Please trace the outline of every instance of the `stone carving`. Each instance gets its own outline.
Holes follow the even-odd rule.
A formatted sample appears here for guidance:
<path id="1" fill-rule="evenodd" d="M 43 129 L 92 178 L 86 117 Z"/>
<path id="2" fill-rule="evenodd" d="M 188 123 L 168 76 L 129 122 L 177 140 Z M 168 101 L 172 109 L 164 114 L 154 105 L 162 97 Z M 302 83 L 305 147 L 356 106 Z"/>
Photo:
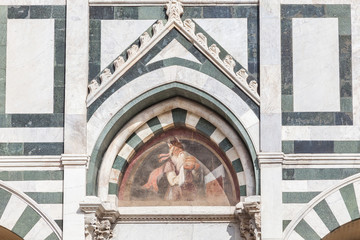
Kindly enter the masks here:
<path id="1" fill-rule="evenodd" d="M 100 86 L 96 79 L 93 79 L 88 86 L 89 92 L 89 94 L 91 94 L 95 92 Z"/>
<path id="2" fill-rule="evenodd" d="M 110 70 L 111 69 L 106 68 L 100 76 L 101 82 L 101 84 L 107 81 L 111 78 L 112 74 Z"/>
<path id="3" fill-rule="evenodd" d="M 195 23 L 190 19 L 186 19 L 184 22 L 184 26 L 185 30 L 192 34 L 193 35 L 195 35 Z"/>
<path id="4" fill-rule="evenodd" d="M 166 5 L 166 12 L 169 21 L 173 21 L 177 22 L 182 25 L 181 16 L 184 13 L 183 8 L 180 2 L 176 0 L 169 0 L 169 1 Z"/>
<path id="5" fill-rule="evenodd" d="M 257 93 L 258 84 L 257 83 L 255 80 L 251 80 L 249 83 L 249 85 L 250 89 L 254 92 Z"/>
<path id="6" fill-rule="evenodd" d="M 247 202 L 247 201 L 239 203 L 236 207 L 237 207 L 237 212 L 240 222 L 240 234 L 242 238 L 242 239 L 249 240 L 261 240 L 261 222 L 260 207 L 260 203 L 259 199 L 254 199 L 257 201 Z"/>
<path id="7" fill-rule="evenodd" d="M 89 217 L 85 218 L 85 240 L 91 240 L 95 239 L 95 233 L 97 229 L 97 225 L 98 221 L 96 217 L 94 216 Z"/>
<path id="8" fill-rule="evenodd" d="M 219 58 L 220 49 L 215 45 L 217 44 L 212 44 L 209 48 L 210 53 L 217 58 Z"/>
<path id="9" fill-rule="evenodd" d="M 85 239 L 88 240 L 109 240 L 112 238 L 113 234 L 113 230 L 111 229 L 111 225 L 110 221 L 106 219 L 106 220 L 99 221 L 96 217 L 85 218 Z"/>
<path id="10" fill-rule="evenodd" d="M 245 69 L 240 69 L 237 73 L 236 71 L 236 75 L 241 81 L 246 82 L 246 80 L 248 76 L 248 75 Z"/>
<path id="11" fill-rule="evenodd" d="M 163 24 L 162 20 L 158 20 L 152 27 L 153 30 L 153 34 L 156 35 L 164 28 L 164 24 Z"/>
<path id="12" fill-rule="evenodd" d="M 140 47 L 142 47 L 148 42 L 152 39 L 151 38 L 147 32 L 144 32 L 140 37 Z"/>
<path id="13" fill-rule="evenodd" d="M 234 68 L 236 64 L 232 57 L 229 55 L 227 55 L 224 59 L 223 61 L 225 65 L 229 70 L 234 71 Z"/>
<path id="14" fill-rule="evenodd" d="M 136 46 L 135 44 L 133 45 L 127 50 L 128 58 L 131 58 L 135 56 L 138 51 L 139 48 L 137 44 Z"/>
<path id="15" fill-rule="evenodd" d="M 120 56 L 114 61 L 115 71 L 116 71 L 121 68 L 121 67 L 125 62 L 122 56 Z"/>
<path id="16" fill-rule="evenodd" d="M 197 40 L 202 46 L 203 46 L 207 48 L 208 47 L 207 44 L 207 39 L 203 33 L 198 33 L 196 34 Z"/>

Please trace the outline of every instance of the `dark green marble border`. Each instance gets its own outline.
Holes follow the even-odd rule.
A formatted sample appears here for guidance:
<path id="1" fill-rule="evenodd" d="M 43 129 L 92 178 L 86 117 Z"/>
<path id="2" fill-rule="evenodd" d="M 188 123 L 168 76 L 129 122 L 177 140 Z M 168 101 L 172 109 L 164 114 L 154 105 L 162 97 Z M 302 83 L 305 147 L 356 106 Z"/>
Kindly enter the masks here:
<path id="1" fill-rule="evenodd" d="M 89 82 L 103 69 L 100 69 L 100 58 L 101 20 L 166 20 L 165 8 L 162 6 L 149 6 L 137 7 L 133 6 L 129 7 L 111 6 L 90 6 L 90 21 L 89 66 Z M 254 78 L 258 79 L 259 65 L 259 55 L 258 40 L 259 36 L 258 29 L 258 6 L 207 6 L 199 7 L 184 7 L 184 13 L 182 17 L 182 21 L 188 18 L 247 18 L 248 36 L 248 70 Z M 222 49 L 221 53 L 227 52 Z M 217 46 L 221 46 L 218 43 Z"/>
<path id="2" fill-rule="evenodd" d="M 5 181 L 28 181 L 47 180 L 51 181 L 54 180 L 63 180 L 64 178 L 63 172 L 62 170 L 58 170 L 50 171 L 49 170 L 41 171 L 37 170 L 39 171 L 0 171 L 0 180 Z"/>
<path id="3" fill-rule="evenodd" d="M 351 12 L 350 5 L 338 5 L 334 4 L 324 5 L 302 5 L 293 4 L 289 5 L 281 5 L 281 61 L 282 83 L 282 125 L 294 126 L 295 125 L 353 125 L 352 94 L 352 82 L 351 37 Z M 340 84 L 340 103 L 341 107 L 340 112 L 293 112 L 293 79 L 292 26 L 292 18 L 338 18 L 339 38 L 339 46 Z"/>
<path id="4" fill-rule="evenodd" d="M 294 153 L 360 153 L 360 141 L 334 141 L 330 140 L 328 141 L 282 141 L 282 151 L 287 154 Z"/>
<path id="5" fill-rule="evenodd" d="M 227 77 L 199 51 L 175 29 L 173 29 L 165 36 L 148 52 L 114 83 L 88 107 L 88 121 L 94 113 L 106 100 L 110 96 L 120 88 L 127 84 L 129 82 L 137 78 L 142 75 L 163 67 L 175 65 L 182 66 L 193 69 L 208 75 L 219 81 L 235 92 L 240 98 L 242 98 L 259 118 L 259 106 Z M 175 39 L 197 58 L 201 64 L 178 58 L 172 58 L 163 60 L 147 65 L 147 63 L 163 49 L 171 40 Z M 240 64 L 236 62 L 235 70 L 239 70 L 243 67 Z M 209 44 L 216 41 L 209 36 L 208 41 Z M 108 67 L 113 73 L 114 67 L 112 63 Z M 124 51 L 121 55 L 126 59 L 126 52 Z M 100 72 L 95 79 L 99 80 Z M 133 44 L 139 44 L 137 39 Z M 254 78 L 248 77 L 248 81 Z M 151 28 L 147 29 L 150 33 Z M 226 54 L 225 51 L 223 56 L 224 58 Z"/>
<path id="6" fill-rule="evenodd" d="M 0 35 L 0 52 L 5 51 L 4 54 L 0 54 L 0 128 L 33 127 L 63 127 L 63 120 L 65 91 L 65 32 L 66 34 L 65 24 L 66 6 L 39 6 L 36 5 L 32 6 L 0 6 L 0 30 L 5 27 L 8 19 L 54 19 L 55 23 L 54 40 L 54 96 L 53 114 L 5 114 L 5 87 L 6 82 L 5 78 L 6 64 L 6 29 L 0 32 L 5 33 Z M 57 155 L 60 149 L 56 149 Z"/>
<path id="7" fill-rule="evenodd" d="M 64 150 L 64 146 L 63 142 L 58 142 L 44 143 L 38 142 L 34 143 L 24 142 L 20 142 L 18 143 L 0 143 L 0 156 L 19 156 L 23 155 L 27 156 L 32 155 L 60 155 L 62 154 Z"/>
<path id="8" fill-rule="evenodd" d="M 288 204 L 299 203 L 307 203 L 309 202 L 321 192 L 282 192 L 282 203 Z"/>
<path id="9" fill-rule="evenodd" d="M 282 170 L 282 180 L 339 180 L 344 179 L 360 172 L 360 168 L 301 168 L 297 168 L 289 169 L 291 168 L 287 168 Z"/>

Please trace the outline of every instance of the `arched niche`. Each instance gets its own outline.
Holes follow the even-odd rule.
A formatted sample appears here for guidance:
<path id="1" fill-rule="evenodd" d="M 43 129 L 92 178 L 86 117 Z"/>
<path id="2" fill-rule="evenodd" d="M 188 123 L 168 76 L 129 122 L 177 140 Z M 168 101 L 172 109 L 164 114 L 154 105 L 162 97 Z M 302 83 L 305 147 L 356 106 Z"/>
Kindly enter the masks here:
<path id="1" fill-rule="evenodd" d="M 1 226 L 0 227 L 0 239 L 13 240 L 21 240 L 23 239 L 11 231 Z"/>
<path id="2" fill-rule="evenodd" d="M 335 240 L 339 239 L 346 240 L 355 240 L 359 239 L 360 233 L 360 219 L 358 219 L 350 222 L 342 226 L 341 226 L 328 234 L 322 239 L 325 240 Z"/>
<path id="3" fill-rule="evenodd" d="M 237 200 L 240 200 L 240 196 L 244 197 L 256 194 L 256 183 L 255 172 L 251 156 L 249 149 L 234 129 L 223 119 L 215 113 L 201 105 L 189 100 L 177 97 L 159 103 L 141 112 L 124 126 L 113 139 L 109 145 L 103 157 L 98 179 L 98 195 L 102 201 L 108 201 L 117 202 L 117 196 L 123 175 L 140 149 L 151 140 L 159 133 L 166 133 L 169 129 L 188 128 L 199 136 L 207 140 L 208 144 L 213 144 L 221 153 L 225 157 L 221 158 L 225 167 L 232 176 L 232 182 L 236 182 L 236 187 L 234 189 Z"/>

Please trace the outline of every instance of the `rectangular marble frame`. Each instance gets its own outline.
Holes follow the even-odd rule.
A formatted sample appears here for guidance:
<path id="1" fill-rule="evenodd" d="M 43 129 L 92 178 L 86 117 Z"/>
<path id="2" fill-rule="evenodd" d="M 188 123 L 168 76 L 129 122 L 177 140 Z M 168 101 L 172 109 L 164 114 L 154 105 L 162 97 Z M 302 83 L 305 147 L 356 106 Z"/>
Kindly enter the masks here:
<path id="1" fill-rule="evenodd" d="M 351 10 L 350 5 L 346 4 L 319 4 L 313 5 L 283 4 L 281 7 L 281 57 L 282 88 L 282 126 L 301 126 L 312 125 L 314 126 L 327 125 L 331 126 L 336 125 L 353 125 L 352 94 L 352 81 L 351 66 L 352 62 L 351 41 Z M 293 101 L 293 57 L 292 46 L 292 18 L 338 18 L 339 38 L 340 92 L 340 112 L 294 112 Z"/>
<path id="2" fill-rule="evenodd" d="M 291 141 L 282 141 L 282 150 L 285 154 L 296 153 L 360 153 L 360 141 L 335 141 L 331 140 L 323 141 L 316 140 L 312 141 L 295 141 L 289 140 Z"/>
<path id="3" fill-rule="evenodd" d="M 0 17 L 1 23 L 6 25 L 7 19 L 54 19 L 55 23 L 54 40 L 55 40 L 54 73 L 54 113 L 50 114 L 5 114 L 5 108 L 0 106 L 0 127 L 63 127 L 64 99 L 64 89 L 65 85 L 64 81 L 65 63 L 65 5 L 56 5 L 42 6 L 34 5 L 28 6 L 22 5 L 20 6 L 1 6 Z M 6 55 L 0 54 L 0 97 L 5 99 L 5 93 Z M 5 40 L 4 45 L 0 40 L 0 51 L 2 46 L 6 46 L 6 31 L 4 31 L 4 36 Z"/>
<path id="4" fill-rule="evenodd" d="M 65 25 L 66 5 L 24 5 L 8 6 L 4 5 L 0 7 L 0 28 L 7 25 L 7 19 L 54 19 L 55 24 L 54 35 L 55 44 L 54 55 L 54 92 L 53 96 L 54 107 L 53 105 L 54 112 L 51 114 L 5 114 L 6 64 L 6 54 L 0 54 L 0 103 L 0 128 L 35 127 L 64 127 L 65 75 Z M 0 143 L 0 155 L 60 155 L 64 152 L 63 142 L 39 143 L 18 142 L 14 143 Z M 6 51 L 6 27 L 0 38 L 0 51 Z"/>
<path id="5" fill-rule="evenodd" d="M 102 70 L 100 67 L 100 60 L 101 20 L 141 20 L 158 19 L 163 20 L 167 19 L 164 7 L 160 6 L 90 6 L 90 25 L 89 30 L 90 34 L 89 39 L 89 82 Z M 258 61 L 259 63 L 258 32 L 258 6 L 199 6 L 189 7 L 191 6 L 185 8 L 182 20 L 189 18 L 247 18 L 248 36 L 248 70 L 253 76 L 257 78 L 259 70 Z"/>

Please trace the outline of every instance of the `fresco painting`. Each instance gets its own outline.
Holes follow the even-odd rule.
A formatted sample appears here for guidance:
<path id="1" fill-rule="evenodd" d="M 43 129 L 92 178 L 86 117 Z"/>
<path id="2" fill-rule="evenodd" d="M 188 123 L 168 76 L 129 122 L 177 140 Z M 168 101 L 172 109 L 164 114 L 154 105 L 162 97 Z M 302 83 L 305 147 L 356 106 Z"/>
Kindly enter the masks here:
<path id="1" fill-rule="evenodd" d="M 155 141 L 138 155 L 130 165 L 120 187 L 119 197 L 121 204 L 126 206 L 133 205 L 196 205 L 219 205 L 228 206 L 236 203 L 236 195 L 234 191 L 235 186 L 228 168 L 223 164 L 224 160 L 219 155 L 217 151 L 195 138 L 186 136 L 167 134 L 167 136 Z"/>

